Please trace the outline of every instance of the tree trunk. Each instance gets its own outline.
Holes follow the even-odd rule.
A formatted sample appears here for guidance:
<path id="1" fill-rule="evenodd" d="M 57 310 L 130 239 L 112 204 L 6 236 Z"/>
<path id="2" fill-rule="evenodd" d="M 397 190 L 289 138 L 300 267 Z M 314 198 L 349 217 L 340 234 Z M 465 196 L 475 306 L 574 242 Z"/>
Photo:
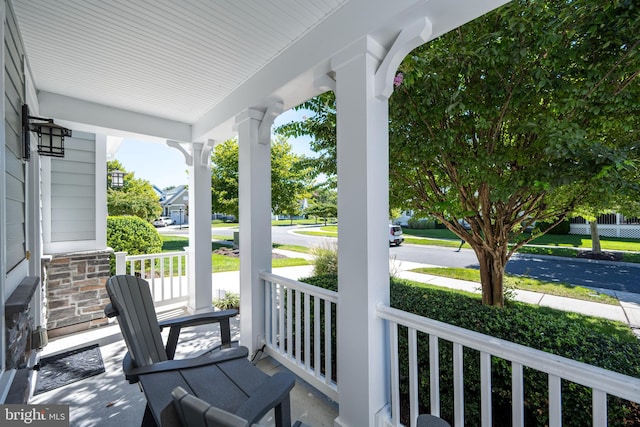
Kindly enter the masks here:
<path id="1" fill-rule="evenodd" d="M 592 252 L 595 254 L 600 254 L 602 253 L 599 235 L 597 223 L 597 219 L 596 221 L 590 221 L 590 231 L 592 242 Z"/>
<path id="2" fill-rule="evenodd" d="M 482 304 L 503 307 L 504 303 L 503 281 L 507 259 L 506 258 L 506 253 L 503 254 L 499 253 L 497 254 L 482 248 L 475 250 L 479 261 L 482 292 Z"/>

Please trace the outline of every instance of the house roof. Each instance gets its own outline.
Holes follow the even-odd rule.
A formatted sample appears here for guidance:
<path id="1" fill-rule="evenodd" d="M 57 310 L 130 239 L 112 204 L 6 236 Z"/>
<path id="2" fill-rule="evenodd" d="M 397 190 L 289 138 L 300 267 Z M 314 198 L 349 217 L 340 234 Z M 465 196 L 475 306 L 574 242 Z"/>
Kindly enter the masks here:
<path id="1" fill-rule="evenodd" d="M 132 0 L 96 1 L 74 0 L 12 0 L 22 35 L 40 106 L 40 114 L 57 119 L 75 129 L 124 136 L 143 135 L 161 140 L 198 141 L 230 137 L 234 117 L 247 107 L 265 109 L 274 100 L 283 101 L 285 110 L 327 89 L 325 85 L 313 83 L 330 72 L 330 57 L 357 39 L 369 34 L 383 46 L 388 47 L 402 28 L 417 17 L 426 15 L 433 23 L 433 38 L 501 4 L 507 0 L 333 0 L 224 1 L 186 0 Z"/>

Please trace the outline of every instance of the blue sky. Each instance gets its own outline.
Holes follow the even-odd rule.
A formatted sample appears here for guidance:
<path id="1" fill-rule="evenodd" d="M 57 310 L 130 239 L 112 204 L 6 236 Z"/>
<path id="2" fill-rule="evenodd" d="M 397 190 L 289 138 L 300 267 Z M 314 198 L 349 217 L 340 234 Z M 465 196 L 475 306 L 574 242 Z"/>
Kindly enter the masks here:
<path id="1" fill-rule="evenodd" d="M 115 158 L 122 163 L 123 167 L 129 172 L 134 172 L 136 178 L 144 179 L 162 189 L 168 187 L 188 184 L 187 168 L 182 154 L 176 149 L 168 147 L 163 144 L 125 138 L 116 153 Z M 297 154 L 311 156 L 315 154 L 309 148 L 309 137 L 301 137 L 289 140 L 293 150 Z M 274 128 L 289 121 L 301 119 L 305 112 L 289 110 L 276 118 Z"/>

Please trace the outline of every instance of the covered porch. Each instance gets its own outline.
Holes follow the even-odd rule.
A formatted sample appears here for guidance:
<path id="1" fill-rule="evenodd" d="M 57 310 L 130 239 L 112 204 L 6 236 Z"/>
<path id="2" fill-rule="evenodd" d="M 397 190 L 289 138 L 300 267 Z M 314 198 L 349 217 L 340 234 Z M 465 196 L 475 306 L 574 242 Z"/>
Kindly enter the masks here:
<path id="1" fill-rule="evenodd" d="M 210 155 L 213 146 L 233 136 L 239 139 L 240 271 L 241 317 L 237 330 L 240 342 L 253 354 L 264 347 L 274 364 L 290 370 L 320 393 L 309 396 L 328 402 L 325 417 L 337 426 L 400 425 L 400 408 L 398 344 L 400 333 L 408 336 L 409 396 L 408 419 L 415 420 L 419 412 L 417 335 L 427 334 L 430 344 L 431 414 L 440 413 L 438 339 L 453 343 L 456 426 L 465 422 L 462 362 L 464 347 L 480 352 L 482 379 L 482 407 L 482 425 L 491 425 L 491 359 L 498 356 L 513 365 L 513 425 L 523 424 L 523 370 L 525 366 L 549 374 L 550 425 L 561 425 L 561 382 L 566 379 L 593 389 L 593 425 L 606 425 L 608 394 L 639 402 L 640 381 L 393 310 L 389 302 L 388 242 L 384 231 L 388 223 L 388 103 L 397 67 L 409 51 L 506 2 L 502 0 L 407 0 L 390 2 L 381 0 L 291 1 L 248 6 L 198 2 L 178 6 L 172 1 L 85 4 L 68 1 L 3 0 L 5 37 L 25 50 L 19 100 L 93 142 L 91 209 L 80 212 L 92 223 L 82 236 L 68 224 L 74 220 L 60 217 L 57 209 L 71 211 L 74 206 L 56 206 L 56 195 L 73 196 L 79 173 L 69 159 L 34 158 L 25 167 L 25 252 L 15 265 L 0 264 L 0 288 L 6 300 L 25 276 L 41 274 L 43 259 L 80 251 L 106 251 L 105 161 L 108 136 L 124 136 L 156 141 L 181 151 L 189 177 L 189 246 L 185 256 L 186 290 L 181 290 L 188 312 L 212 310 Z M 270 138 L 272 122 L 278 114 L 330 89 L 337 97 L 339 262 L 338 293 L 320 289 L 271 272 Z M 136 411 L 141 397 L 123 397 L 112 405 L 118 412 Z M 294 405 L 293 419 L 301 418 L 308 403 L 301 401 Z M 3 358 L 1 386 L 10 383 L 11 374 Z M 114 341 L 109 358 L 118 359 L 125 347 Z M 121 393 L 114 382 L 105 382 L 103 391 Z M 107 371 L 123 387 L 129 387 L 120 374 Z M 84 411 L 88 401 L 78 400 L 78 411 Z M 59 182 L 61 164 L 66 175 Z M 14 117 L 5 111 L 6 123 Z M 197 344 L 206 342 L 194 335 Z"/>

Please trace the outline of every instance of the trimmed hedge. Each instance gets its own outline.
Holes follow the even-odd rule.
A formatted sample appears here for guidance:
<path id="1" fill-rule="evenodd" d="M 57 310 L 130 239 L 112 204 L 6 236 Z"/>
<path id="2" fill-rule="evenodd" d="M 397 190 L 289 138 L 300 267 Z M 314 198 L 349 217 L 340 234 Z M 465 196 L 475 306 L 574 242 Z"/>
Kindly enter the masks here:
<path id="1" fill-rule="evenodd" d="M 504 309 L 482 305 L 479 296 L 438 289 L 413 282 L 391 278 L 391 306 L 402 310 L 478 332 L 631 376 L 640 378 L 640 342 L 626 325 L 599 319 L 595 322 L 591 318 L 562 311 L 510 301 Z M 525 367 L 525 425 L 548 426 L 548 380 L 546 375 Z M 511 368 L 508 362 L 494 357 L 492 365 L 493 415 L 495 425 L 511 425 Z M 582 426 L 591 424 L 591 391 L 583 387 L 563 380 L 562 385 L 562 413 L 564 426 Z M 480 419 L 480 375 L 479 352 L 464 348 L 465 417 L 472 426 Z M 441 416 L 452 423 L 453 417 L 453 392 L 452 343 L 440 339 L 440 366 Z M 640 406 L 609 396 L 609 426 L 625 426 L 640 425 Z M 419 334 L 418 346 L 421 413 L 429 410 L 429 344 L 427 335 Z M 306 283 L 337 291 L 337 276 L 326 275 L 302 279 Z M 399 345 L 401 377 L 408 378 L 408 363 L 406 333 L 400 331 Z M 401 394 L 408 396 L 408 382 L 401 382 Z"/>
<path id="2" fill-rule="evenodd" d="M 564 220 L 549 230 L 546 234 L 559 235 L 568 235 L 570 231 L 570 220 Z M 540 230 L 546 230 L 552 223 L 546 222 L 540 222 L 534 227 Z"/>
<path id="3" fill-rule="evenodd" d="M 136 216 L 109 216 L 107 219 L 107 245 L 117 252 L 125 251 L 130 255 L 157 253 L 162 252 L 162 240 L 156 229 L 148 222 Z M 111 258 L 111 272 L 115 275 L 115 259 Z"/>

